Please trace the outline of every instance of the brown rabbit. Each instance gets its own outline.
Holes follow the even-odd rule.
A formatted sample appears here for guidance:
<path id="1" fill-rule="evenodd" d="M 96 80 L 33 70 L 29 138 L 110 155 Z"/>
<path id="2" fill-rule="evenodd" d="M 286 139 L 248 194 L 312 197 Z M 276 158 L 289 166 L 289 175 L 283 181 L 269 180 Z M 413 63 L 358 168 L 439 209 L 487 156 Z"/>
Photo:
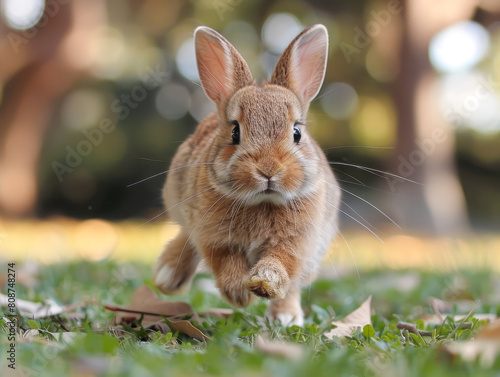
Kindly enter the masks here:
<path id="1" fill-rule="evenodd" d="M 303 31 L 292 41 L 279 60 L 269 83 L 258 86 L 253 79 L 246 62 L 227 40 L 210 28 L 200 27 L 195 30 L 196 59 L 201 82 L 206 93 L 217 106 L 217 110 L 201 122 L 195 131 L 179 148 L 172 162 L 163 193 L 164 200 L 173 220 L 180 224 L 182 230 L 166 247 L 155 265 L 155 284 L 163 293 L 172 294 L 188 287 L 199 263 L 202 259 L 212 271 L 221 294 L 231 304 L 242 307 L 249 305 L 256 295 L 270 299 L 269 315 L 287 324 L 303 325 L 303 314 L 300 303 L 300 289 L 314 278 L 320 261 L 337 231 L 337 210 L 340 198 L 339 188 L 323 152 L 309 134 L 305 123 L 310 102 L 317 94 L 324 79 L 328 48 L 328 34 L 324 25 L 313 25 Z"/>

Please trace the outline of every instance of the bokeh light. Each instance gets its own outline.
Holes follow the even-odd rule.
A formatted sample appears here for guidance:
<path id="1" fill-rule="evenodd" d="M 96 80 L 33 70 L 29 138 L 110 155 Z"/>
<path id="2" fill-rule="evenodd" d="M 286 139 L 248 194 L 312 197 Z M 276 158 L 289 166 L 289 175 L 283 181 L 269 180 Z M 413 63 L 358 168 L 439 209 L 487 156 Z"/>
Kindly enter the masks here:
<path id="1" fill-rule="evenodd" d="M 156 96 L 155 101 L 157 111 L 165 118 L 168 119 L 173 120 L 181 118 L 186 115 L 190 107 L 191 98 L 188 90 L 182 84 L 172 83 L 164 86 L 159 90 Z"/>
<path id="2" fill-rule="evenodd" d="M 104 115 L 105 109 L 105 101 L 102 94 L 96 90 L 86 89 L 81 89 L 70 93 L 64 100 L 61 107 L 61 117 L 64 124 L 66 126 L 73 129 L 84 129 L 94 127 Z"/>
<path id="3" fill-rule="evenodd" d="M 203 89 L 198 86 L 193 92 L 191 96 L 191 103 L 189 111 L 192 117 L 199 122 L 212 112 L 216 110 L 216 106 L 207 96 Z"/>
<path id="4" fill-rule="evenodd" d="M 389 63 L 382 55 L 377 48 L 372 47 L 368 51 L 366 55 L 366 69 L 370 76 L 376 80 L 380 82 L 390 82 L 394 81 L 397 77 L 399 73 L 399 69 L 392 64 Z"/>
<path id="5" fill-rule="evenodd" d="M 93 58 L 93 66 L 92 68 L 93 74 L 99 78 L 108 79 L 115 79 L 119 77 L 125 69 L 126 61 L 126 44 L 124 36 L 118 29 L 111 27 L 101 27 L 96 33 L 98 34 L 97 39 L 98 43 L 94 44 L 92 52 Z"/>
<path id="6" fill-rule="evenodd" d="M 238 46 L 238 50 L 246 59 L 247 52 L 254 50 L 260 47 L 260 42 L 258 34 L 253 25 L 247 22 L 243 21 L 235 21 L 230 23 L 226 26 L 222 32 L 227 37 L 229 41 Z"/>
<path id="7" fill-rule="evenodd" d="M 192 81 L 199 82 L 198 72 L 196 62 L 195 50 L 194 45 L 194 38 L 189 38 L 181 45 L 177 52 L 176 57 L 176 62 L 178 71 L 186 78 Z"/>
<path id="8" fill-rule="evenodd" d="M 500 98 L 494 87 L 485 75 L 479 72 L 475 71 L 474 72 L 454 74 L 445 76 L 441 80 L 442 90 L 440 107 L 443 117 L 455 127 L 460 128 L 469 127 L 480 133 L 489 134 L 500 132 Z"/>
<path id="9" fill-rule="evenodd" d="M 1 0 L 1 9 L 3 17 L 9 26 L 18 30 L 25 30 L 33 27 L 39 22 L 43 14 L 45 6 L 45 0 Z"/>
<path id="10" fill-rule="evenodd" d="M 358 143 L 369 146 L 382 147 L 391 146 L 395 143 L 397 123 L 394 108 L 392 102 L 387 98 L 361 97 L 358 110 L 351 119 L 351 129 L 353 140 Z"/>
<path id="11" fill-rule="evenodd" d="M 358 106 L 358 96 L 355 90 L 351 85 L 344 83 L 331 83 L 323 91 L 324 93 L 319 96 L 324 111 L 331 117 L 337 120 L 348 119 L 356 110 Z"/>
<path id="12" fill-rule="evenodd" d="M 101 260 L 109 256 L 116 249 L 118 241 L 118 234 L 111 223 L 98 219 L 91 219 L 78 224 L 75 231 L 75 242 L 77 250 L 83 258 L 96 261 Z"/>
<path id="13" fill-rule="evenodd" d="M 270 16 L 265 22 L 262 29 L 262 40 L 265 46 L 274 54 L 282 53 L 284 50 L 297 34 L 299 34 L 303 27 L 296 17 L 288 13 L 277 13 Z"/>
<path id="14" fill-rule="evenodd" d="M 273 54 L 267 51 L 264 51 L 260 56 L 259 62 L 262 70 L 265 74 L 266 78 L 269 80 L 280 57 L 280 55 L 278 54 Z"/>
<path id="15" fill-rule="evenodd" d="M 454 150 L 450 139 L 449 159 L 456 161 L 457 175 L 463 187 L 473 226 L 498 226 L 499 209 L 488 204 L 494 201 L 498 185 L 500 128 L 500 24 L 497 14 L 487 13 L 500 9 L 499 0 L 483 0 L 474 6 L 478 12 L 460 15 L 460 4 L 441 5 L 432 15 L 434 21 L 422 19 L 415 37 L 400 13 L 379 33 L 364 41 L 355 28 L 365 31 L 367 22 L 381 22 L 384 11 L 375 0 L 361 4 L 275 0 L 264 2 L 189 0 L 131 2 L 127 1 L 99 1 L 101 6 L 77 8 L 79 3 L 59 0 L 0 0 L 0 20 L 5 30 L 2 46 L 6 47 L 0 78 L 2 144 L 11 144 L 10 150 L 17 150 L 0 169 L 0 182 L 17 182 L 0 188 L 0 211 L 13 212 L 18 203 L 28 203 L 26 216 L 62 215 L 84 219 L 91 217 L 114 219 L 139 216 L 154 216 L 162 205 L 158 197 L 162 179 L 145 181 L 131 190 L 123 189 L 126 185 L 152 175 L 163 169 L 162 163 L 142 159 L 170 162 L 178 146 L 206 116 L 217 109 L 199 84 L 192 32 L 200 25 L 212 27 L 230 41 L 247 62 L 258 85 L 271 75 L 279 58 L 292 39 L 307 26 L 320 22 L 328 28 L 330 41 L 326 78 L 320 93 L 310 106 L 307 118 L 308 129 L 332 161 L 352 162 L 395 173 L 397 154 L 366 146 L 393 147 L 399 131 L 401 139 L 426 134 L 433 127 L 444 126 L 446 121 L 458 130 Z M 102 121 L 109 118 L 114 126 L 74 167 L 67 163 L 67 145 L 75 150 Z M 439 104 L 429 104 L 429 112 L 416 103 L 426 94 L 416 92 L 439 88 Z M 64 174 L 63 183 L 51 165 L 55 160 L 72 170 Z M 407 64 L 409 50 L 418 52 L 417 64 Z M 356 49 L 350 59 L 346 59 L 346 43 Z M 373 194 L 373 205 L 390 202 Z M 380 177 L 368 175 L 367 184 L 374 186 Z M 401 36 L 410 36 L 404 42 L 408 48 L 400 49 Z M 139 99 L 130 105 L 125 102 L 133 94 Z M 359 196 L 371 195 L 369 191 L 359 187 Z M 57 16 L 51 5 L 57 3 L 61 6 Z M 401 153 L 410 153 L 403 142 Z M 428 158 L 430 167 L 437 155 Z M 421 121 L 429 116 L 434 122 Z M 425 47 L 433 35 L 429 49 Z M 28 154 L 32 159 L 27 168 Z"/>
<path id="16" fill-rule="evenodd" d="M 241 21 L 234 21 L 227 25 L 222 32 L 228 39 L 233 44 L 238 46 L 238 51 L 247 62 L 253 74 L 257 74 L 256 69 L 258 67 L 257 63 L 259 58 L 259 54 L 261 50 L 259 36 L 253 25 L 247 22 Z"/>
<path id="17" fill-rule="evenodd" d="M 436 34 L 429 44 L 429 54 L 432 65 L 438 70 L 445 73 L 456 72 L 466 70 L 471 68 L 476 64 L 488 53 L 490 42 L 489 35 L 485 28 L 476 22 L 470 21 L 463 21 L 447 28 Z"/>

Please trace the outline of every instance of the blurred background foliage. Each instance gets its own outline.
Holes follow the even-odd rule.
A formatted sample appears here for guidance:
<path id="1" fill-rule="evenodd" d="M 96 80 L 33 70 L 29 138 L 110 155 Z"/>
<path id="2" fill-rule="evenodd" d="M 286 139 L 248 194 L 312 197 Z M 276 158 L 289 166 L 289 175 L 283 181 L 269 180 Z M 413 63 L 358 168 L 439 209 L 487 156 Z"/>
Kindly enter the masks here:
<path id="1" fill-rule="evenodd" d="M 500 54 L 500 7 L 497 1 L 443 1 L 441 5 L 422 0 L 426 16 L 412 21 L 410 13 L 421 11 L 402 1 L 198 0 L 47 0 L 1 0 L 0 53 L 0 215 L 11 217 L 60 215 L 82 219 L 97 218 L 110 219 L 151 218 L 161 211 L 160 192 L 168 165 L 178 145 L 214 107 L 198 83 L 192 35 L 198 25 L 207 25 L 221 32 L 247 60 L 255 78 L 268 79 L 281 52 L 302 28 L 319 22 L 329 29 L 330 45 L 328 68 L 323 88 L 311 107 L 307 127 L 326 152 L 329 160 L 381 169 L 422 183 L 419 169 L 440 165 L 433 159 L 438 150 L 448 150 L 452 172 L 454 163 L 471 224 L 478 229 L 497 229 L 500 224 Z M 440 121 L 447 124 L 451 145 L 436 144 L 424 163 L 414 163 L 415 173 L 402 174 L 401 159 L 408 161 L 416 147 L 419 133 L 410 133 L 414 146 L 403 143 L 407 109 L 398 102 L 408 94 L 408 101 L 419 101 L 415 94 L 426 76 L 422 74 L 413 85 L 405 81 L 416 68 L 404 60 L 409 57 L 435 76 L 431 84 Z M 396 199 L 403 182 L 393 191 L 386 175 L 346 166 L 334 166 L 344 187 L 400 220 Z M 356 196 L 344 195 L 345 203 L 370 223 L 382 227 L 390 222 Z M 415 59 L 404 55 L 408 44 L 419 45 L 410 28 L 424 28 L 437 19 L 430 41 Z M 114 128 L 111 132 L 96 132 L 102 122 L 110 119 Z M 436 189 L 445 200 L 450 196 L 444 183 Z M 422 230 L 420 226 L 402 220 L 405 230 Z M 411 115 L 418 129 L 419 115 L 427 111 L 420 109 Z M 80 159 L 68 165 L 68 154 L 80 154 Z M 155 87 L 148 86 L 151 78 L 158 79 Z M 153 178 L 129 187 L 133 183 L 158 174 Z M 449 16 L 461 8 L 464 14 Z"/>

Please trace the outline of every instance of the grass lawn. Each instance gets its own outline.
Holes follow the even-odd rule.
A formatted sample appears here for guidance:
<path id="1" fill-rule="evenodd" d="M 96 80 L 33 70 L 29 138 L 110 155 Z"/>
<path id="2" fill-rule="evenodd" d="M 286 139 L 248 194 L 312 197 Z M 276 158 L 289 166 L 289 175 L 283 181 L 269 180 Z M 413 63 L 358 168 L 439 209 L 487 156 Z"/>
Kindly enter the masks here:
<path id="1" fill-rule="evenodd" d="M 306 316 L 305 327 L 286 327 L 265 320 L 266 302 L 260 299 L 245 311 L 237 310 L 227 318 L 204 316 L 194 325 L 212 339 L 202 342 L 180 333 L 162 333 L 153 329 L 108 326 L 115 313 L 104 308 L 103 304 L 127 306 L 138 286 L 151 285 L 151 264 L 132 262 L 118 263 L 110 260 L 97 262 L 71 262 L 41 266 L 34 280 L 16 286 L 17 298 L 35 302 L 51 299 L 62 305 L 82 302 L 86 304 L 52 317 L 33 320 L 19 316 L 16 344 L 16 371 L 8 369 L 8 329 L 4 319 L 0 321 L 0 376 L 154 376 L 171 375 L 189 376 L 204 375 L 241 376 L 379 376 L 500 376 L 500 359 L 495 351 L 491 357 L 482 355 L 471 361 L 449 350 L 455 344 L 470 344 L 487 324 L 479 313 L 500 314 L 500 277 L 494 273 L 476 269 L 453 272 L 434 272 L 414 270 L 387 270 L 373 271 L 361 269 L 359 279 L 355 271 L 343 270 L 319 279 L 308 289 L 304 289 L 302 301 Z M 188 302 L 198 314 L 214 308 L 230 308 L 211 288 L 208 275 L 198 275 L 188 296 L 161 297 L 166 300 L 178 300 Z M 351 336 L 327 338 L 324 334 L 336 327 L 331 322 L 347 316 L 367 299 L 372 294 L 371 326 L 359 327 Z M 397 327 L 400 322 L 412 323 L 420 332 L 416 334 Z M 434 320 L 436 309 L 449 315 L 442 323 Z M 456 314 L 469 314 L 471 310 L 475 313 L 460 320 Z M 265 345 L 259 346 L 258 334 L 264 339 Z M 432 296 L 438 298 L 431 307 L 429 300 Z M 22 272 L 22 263 L 17 263 L 16 268 Z M 286 347 L 274 342 L 294 345 Z"/>

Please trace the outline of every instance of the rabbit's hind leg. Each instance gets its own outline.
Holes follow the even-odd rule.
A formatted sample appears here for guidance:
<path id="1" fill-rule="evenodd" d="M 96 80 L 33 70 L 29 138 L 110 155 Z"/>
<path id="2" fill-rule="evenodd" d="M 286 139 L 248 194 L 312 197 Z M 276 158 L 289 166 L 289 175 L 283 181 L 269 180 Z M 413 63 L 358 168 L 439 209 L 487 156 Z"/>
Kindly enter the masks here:
<path id="1" fill-rule="evenodd" d="M 301 299 L 300 288 L 296 287 L 291 288 L 283 299 L 271 300 L 267 315 L 273 320 L 280 320 L 283 326 L 290 326 L 294 325 L 303 326 L 304 322 L 304 315 L 301 306 Z"/>
<path id="2" fill-rule="evenodd" d="M 154 269 L 154 283 L 157 288 L 164 293 L 169 295 L 183 293 L 188 290 L 200 259 L 193 245 L 188 241 L 188 237 L 181 231 L 177 236 L 166 245 L 165 249 L 158 259 Z"/>

